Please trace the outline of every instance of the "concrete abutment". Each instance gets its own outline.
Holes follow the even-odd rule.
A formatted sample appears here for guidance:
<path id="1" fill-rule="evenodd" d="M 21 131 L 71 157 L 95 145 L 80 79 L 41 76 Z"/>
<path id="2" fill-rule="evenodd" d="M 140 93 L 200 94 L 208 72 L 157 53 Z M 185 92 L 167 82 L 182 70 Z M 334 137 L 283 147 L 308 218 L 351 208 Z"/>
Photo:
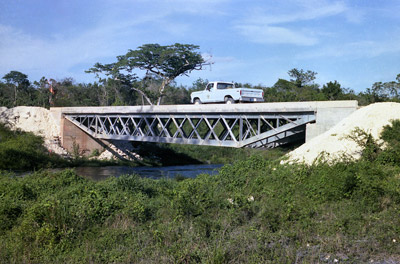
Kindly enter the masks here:
<path id="1" fill-rule="evenodd" d="M 79 128 L 74 124 L 68 120 L 63 117 L 61 119 L 61 146 L 65 149 L 70 153 L 88 156 L 96 150 L 97 150 L 101 153 L 105 148 L 106 144 L 103 140 L 94 138 Z"/>

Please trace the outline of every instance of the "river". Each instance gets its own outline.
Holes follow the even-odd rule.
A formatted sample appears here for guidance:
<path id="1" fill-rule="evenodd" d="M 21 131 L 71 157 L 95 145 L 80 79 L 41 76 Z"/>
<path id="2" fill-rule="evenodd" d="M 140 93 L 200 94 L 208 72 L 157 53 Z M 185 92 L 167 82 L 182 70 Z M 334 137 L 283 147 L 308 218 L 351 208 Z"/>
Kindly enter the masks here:
<path id="1" fill-rule="evenodd" d="M 214 175 L 218 173 L 218 169 L 222 167 L 222 164 L 202 164 L 198 165 L 188 165 L 176 166 L 154 167 L 138 167 L 118 166 L 96 167 L 76 167 L 75 170 L 78 175 L 98 181 L 105 179 L 109 177 L 117 177 L 121 175 L 130 174 L 136 174 L 140 176 L 145 177 L 156 179 L 163 178 L 174 178 L 177 176 L 182 176 L 188 178 L 195 178 L 197 175 L 205 173 L 207 174 Z"/>

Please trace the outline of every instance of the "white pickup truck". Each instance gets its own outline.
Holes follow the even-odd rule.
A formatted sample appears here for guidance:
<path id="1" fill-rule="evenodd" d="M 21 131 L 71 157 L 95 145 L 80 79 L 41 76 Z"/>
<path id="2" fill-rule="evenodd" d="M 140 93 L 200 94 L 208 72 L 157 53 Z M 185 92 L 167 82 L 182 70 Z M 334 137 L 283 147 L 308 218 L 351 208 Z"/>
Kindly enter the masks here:
<path id="1" fill-rule="evenodd" d="M 238 102 L 264 102 L 263 94 L 263 90 L 259 89 L 239 88 L 235 87 L 234 83 L 226 82 L 209 82 L 206 87 L 205 90 L 191 93 L 191 101 L 193 104 L 212 103 L 221 103 L 232 104 Z"/>

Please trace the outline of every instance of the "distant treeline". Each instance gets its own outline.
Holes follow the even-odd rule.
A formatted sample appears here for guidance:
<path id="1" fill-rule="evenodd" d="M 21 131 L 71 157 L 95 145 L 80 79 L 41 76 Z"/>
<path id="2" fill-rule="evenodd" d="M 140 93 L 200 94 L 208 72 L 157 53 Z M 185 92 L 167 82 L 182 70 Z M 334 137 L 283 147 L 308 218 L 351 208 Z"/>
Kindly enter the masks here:
<path id="1" fill-rule="evenodd" d="M 154 98 L 162 80 L 155 77 L 137 80 L 128 84 L 112 78 L 105 78 L 93 83 L 77 83 L 71 78 L 58 80 L 42 78 L 38 81 L 30 81 L 26 74 L 16 71 L 11 71 L 0 79 L 0 106 L 12 107 L 24 105 L 29 106 L 37 106 L 49 108 L 51 106 L 59 107 L 70 106 L 102 106 L 135 105 L 148 104 L 136 90 L 145 87 L 149 91 L 154 90 Z M 316 72 L 293 69 L 288 72 L 289 80 L 280 79 L 271 87 L 246 83 L 237 83 L 237 86 L 264 89 L 265 102 L 300 101 L 345 100 L 357 100 L 361 106 L 377 102 L 393 101 L 400 102 L 400 73 L 393 82 L 377 82 L 362 92 L 356 93 L 352 89 L 343 87 L 337 80 L 321 85 L 314 83 Z M 162 104 L 190 104 L 190 92 L 204 89 L 208 80 L 199 78 L 190 87 L 179 85 L 173 82 L 166 87 L 163 97 Z"/>

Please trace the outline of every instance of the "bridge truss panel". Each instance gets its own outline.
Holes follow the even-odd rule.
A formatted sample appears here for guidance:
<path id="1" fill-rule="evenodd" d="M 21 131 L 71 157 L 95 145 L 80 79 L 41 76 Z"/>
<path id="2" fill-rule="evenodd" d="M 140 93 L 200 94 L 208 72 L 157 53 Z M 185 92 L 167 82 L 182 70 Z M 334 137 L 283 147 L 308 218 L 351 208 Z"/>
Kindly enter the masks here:
<path id="1" fill-rule="evenodd" d="M 121 114 L 64 114 L 64 117 L 87 133 L 96 138 L 103 139 L 124 140 L 137 141 L 203 145 L 233 147 L 251 147 L 256 148 L 265 147 L 272 148 L 289 142 L 294 138 L 305 131 L 305 124 L 315 122 L 315 111 L 310 111 L 302 112 L 256 113 L 244 114 L 230 113 L 226 114 L 208 113 L 200 114 L 196 113 L 174 114 L 159 113 Z"/>

